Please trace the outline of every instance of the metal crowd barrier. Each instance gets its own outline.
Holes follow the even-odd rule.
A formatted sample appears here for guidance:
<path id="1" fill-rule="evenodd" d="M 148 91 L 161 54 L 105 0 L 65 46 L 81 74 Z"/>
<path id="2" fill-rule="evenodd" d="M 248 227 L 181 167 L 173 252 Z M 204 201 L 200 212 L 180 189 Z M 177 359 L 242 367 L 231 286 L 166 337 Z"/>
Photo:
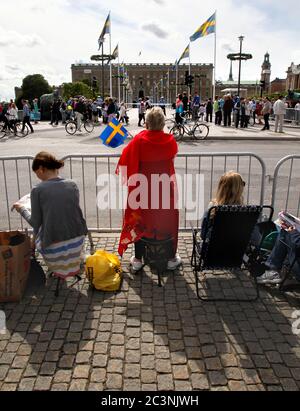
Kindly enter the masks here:
<path id="1" fill-rule="evenodd" d="M 289 155 L 278 162 L 274 171 L 272 195 L 272 205 L 275 209 L 276 213 L 282 210 L 288 211 L 294 215 L 299 217 L 300 205 L 300 155 Z"/>
<path id="2" fill-rule="evenodd" d="M 234 170 L 241 173 L 246 184 L 244 194 L 244 203 L 249 204 L 263 204 L 264 200 L 266 168 L 263 159 L 251 153 L 205 153 L 201 154 L 179 154 L 176 159 L 175 164 L 179 192 L 180 230 L 189 230 L 190 224 L 199 225 L 203 214 L 215 193 L 219 179 L 226 171 Z M 90 231 L 107 232 L 119 232 L 122 226 L 123 209 L 126 203 L 126 189 L 115 175 L 115 171 L 120 155 L 100 154 L 98 155 L 69 155 L 64 158 L 65 166 L 60 174 L 64 177 L 74 179 L 79 186 L 81 206 Z M 0 157 L 0 166 L 2 170 L 0 174 L 0 230 L 6 230 L 23 229 L 26 224 L 15 211 L 11 213 L 11 205 L 21 197 L 29 193 L 34 185 L 38 183 L 36 176 L 31 170 L 32 156 L 19 156 L 17 157 Z M 99 196 L 106 201 L 107 206 L 105 210 L 98 208 L 97 203 Z"/>

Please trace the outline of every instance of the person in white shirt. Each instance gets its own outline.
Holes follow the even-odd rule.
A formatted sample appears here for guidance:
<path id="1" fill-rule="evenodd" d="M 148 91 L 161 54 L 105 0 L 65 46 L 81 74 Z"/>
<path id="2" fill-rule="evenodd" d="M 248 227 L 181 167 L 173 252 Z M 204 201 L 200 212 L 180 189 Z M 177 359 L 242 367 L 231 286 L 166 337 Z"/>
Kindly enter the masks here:
<path id="1" fill-rule="evenodd" d="M 284 116 L 286 113 L 286 106 L 284 102 L 283 101 L 283 96 L 279 95 L 278 99 L 274 104 L 273 109 L 275 116 L 275 132 L 277 132 L 278 130 L 278 126 L 279 124 L 279 132 L 282 133 L 283 133 L 283 128 Z"/>
<path id="2" fill-rule="evenodd" d="M 14 133 L 15 135 L 17 131 L 16 128 L 16 123 L 18 119 L 18 110 L 15 104 L 16 103 L 11 103 L 11 104 L 7 111 L 7 116 L 9 123 L 9 127 L 14 129 Z"/>

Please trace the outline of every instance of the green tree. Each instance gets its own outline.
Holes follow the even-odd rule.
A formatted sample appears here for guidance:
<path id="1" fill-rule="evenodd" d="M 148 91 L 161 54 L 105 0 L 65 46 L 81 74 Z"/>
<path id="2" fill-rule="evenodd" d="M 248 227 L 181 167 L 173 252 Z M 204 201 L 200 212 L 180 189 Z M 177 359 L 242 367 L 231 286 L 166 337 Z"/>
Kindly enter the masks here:
<path id="1" fill-rule="evenodd" d="M 52 89 L 49 84 L 47 80 L 40 74 L 32 74 L 34 75 L 29 75 L 24 78 L 22 84 L 22 97 L 31 101 L 35 98 L 40 98 L 42 94 L 47 94 L 52 92 Z"/>
<path id="2" fill-rule="evenodd" d="M 80 96 L 84 96 L 87 98 L 91 98 L 93 97 L 93 93 L 91 89 L 88 85 L 83 82 L 76 82 L 74 83 L 64 83 L 63 86 L 63 96 L 66 100 L 70 97 Z"/>

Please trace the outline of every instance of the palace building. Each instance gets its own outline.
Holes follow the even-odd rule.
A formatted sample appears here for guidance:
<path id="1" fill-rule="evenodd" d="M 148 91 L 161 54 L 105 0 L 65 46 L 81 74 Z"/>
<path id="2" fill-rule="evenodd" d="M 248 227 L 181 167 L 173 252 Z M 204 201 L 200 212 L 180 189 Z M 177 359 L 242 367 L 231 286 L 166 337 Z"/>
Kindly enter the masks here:
<path id="1" fill-rule="evenodd" d="M 127 74 L 127 81 L 120 71 L 121 96 L 121 100 L 129 101 L 136 101 L 141 97 L 150 97 L 153 102 L 157 101 L 163 96 L 167 102 L 174 102 L 176 99 L 176 89 L 178 93 L 186 91 L 189 92 L 188 87 L 184 84 L 185 74 L 189 69 L 189 64 L 180 64 L 178 67 L 178 76 L 176 81 L 176 71 L 173 64 L 125 64 L 124 70 Z M 91 84 L 93 80 L 97 79 L 97 87 L 101 96 L 104 89 L 104 96 L 109 96 L 109 83 L 110 69 L 109 65 L 104 65 L 102 70 L 102 63 L 98 64 L 74 64 L 71 66 L 72 74 L 72 82 L 80 81 L 84 79 L 90 80 Z M 203 100 L 212 97 L 213 77 L 213 64 L 191 64 L 191 75 L 194 76 L 194 82 L 192 86 L 192 94 L 197 90 Z M 113 98 L 118 98 L 118 64 L 112 64 Z"/>

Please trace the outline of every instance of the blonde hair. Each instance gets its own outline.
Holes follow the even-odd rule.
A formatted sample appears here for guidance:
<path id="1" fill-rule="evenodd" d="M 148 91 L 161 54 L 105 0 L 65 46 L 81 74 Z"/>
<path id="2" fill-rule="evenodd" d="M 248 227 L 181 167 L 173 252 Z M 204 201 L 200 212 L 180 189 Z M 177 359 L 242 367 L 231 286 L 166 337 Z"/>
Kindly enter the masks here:
<path id="1" fill-rule="evenodd" d="M 146 118 L 146 123 L 148 127 L 149 130 L 158 131 L 160 131 L 164 129 L 165 123 L 165 119 L 163 111 L 160 107 L 154 107 L 147 113 Z"/>
<path id="2" fill-rule="evenodd" d="M 229 171 L 222 176 L 219 181 L 215 199 L 212 200 L 214 205 L 243 205 L 243 192 L 245 184 L 240 174 L 233 171 Z"/>

